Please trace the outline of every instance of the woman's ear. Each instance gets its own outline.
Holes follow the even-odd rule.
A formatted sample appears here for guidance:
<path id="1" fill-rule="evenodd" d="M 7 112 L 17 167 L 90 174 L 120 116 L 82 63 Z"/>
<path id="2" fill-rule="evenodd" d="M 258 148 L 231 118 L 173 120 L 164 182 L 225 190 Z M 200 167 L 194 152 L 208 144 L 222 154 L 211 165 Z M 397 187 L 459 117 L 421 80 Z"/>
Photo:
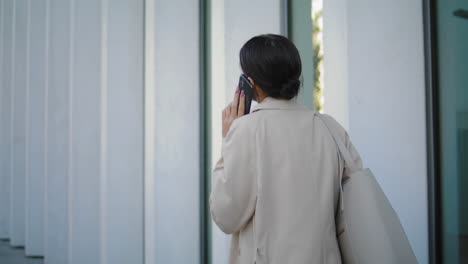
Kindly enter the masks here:
<path id="1" fill-rule="evenodd" d="M 251 77 L 248 77 L 248 79 L 253 86 L 255 86 L 255 83 Z"/>
<path id="2" fill-rule="evenodd" d="M 254 86 L 253 100 L 257 101 L 258 103 L 258 99 L 260 96 L 258 95 L 263 94 L 263 92 L 259 86 L 257 86 L 251 77 L 248 77 L 249 82 Z"/>
<path id="3" fill-rule="evenodd" d="M 248 81 L 252 84 L 254 88 L 253 89 L 253 97 L 252 99 L 256 101 L 257 101 L 258 96 L 257 87 L 255 84 L 255 83 L 251 77 L 247 77 Z"/>

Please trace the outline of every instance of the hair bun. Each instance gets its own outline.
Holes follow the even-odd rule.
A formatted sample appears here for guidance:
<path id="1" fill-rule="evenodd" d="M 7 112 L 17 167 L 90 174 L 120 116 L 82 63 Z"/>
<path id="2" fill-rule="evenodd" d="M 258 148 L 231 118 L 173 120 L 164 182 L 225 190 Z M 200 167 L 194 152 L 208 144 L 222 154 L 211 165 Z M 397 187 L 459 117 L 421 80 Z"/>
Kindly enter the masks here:
<path id="1" fill-rule="evenodd" d="M 300 87 L 301 82 L 297 79 L 289 79 L 289 80 L 282 84 L 280 90 L 280 96 L 286 99 L 291 99 L 296 96 Z"/>

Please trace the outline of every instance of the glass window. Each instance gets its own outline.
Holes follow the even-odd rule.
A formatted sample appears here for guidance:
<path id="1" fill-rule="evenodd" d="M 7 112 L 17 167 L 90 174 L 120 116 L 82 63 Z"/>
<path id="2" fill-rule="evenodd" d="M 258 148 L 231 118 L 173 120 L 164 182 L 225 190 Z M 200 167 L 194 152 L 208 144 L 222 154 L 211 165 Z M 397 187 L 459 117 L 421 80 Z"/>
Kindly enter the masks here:
<path id="1" fill-rule="evenodd" d="M 468 76 L 465 72 L 468 67 L 468 20 L 468 2 L 464 1 L 450 0 L 440 1 L 435 1 L 437 37 L 436 42 L 437 46 L 438 76 L 437 98 L 439 127 L 435 131 L 439 136 L 438 141 L 440 160 L 440 174 L 434 177 L 440 177 L 441 211 L 441 224 L 442 255 L 443 263 L 468 263 L 468 196 L 466 191 L 468 186 Z"/>

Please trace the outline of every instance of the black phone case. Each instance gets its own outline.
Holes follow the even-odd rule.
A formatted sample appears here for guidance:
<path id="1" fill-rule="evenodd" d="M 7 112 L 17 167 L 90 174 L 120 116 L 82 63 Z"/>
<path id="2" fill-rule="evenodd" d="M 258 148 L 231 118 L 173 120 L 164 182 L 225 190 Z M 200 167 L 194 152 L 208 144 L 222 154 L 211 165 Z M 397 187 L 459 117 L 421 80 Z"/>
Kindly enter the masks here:
<path id="1" fill-rule="evenodd" d="M 238 86 L 240 91 L 244 91 L 245 95 L 245 108 L 244 115 L 246 115 L 250 113 L 251 104 L 253 96 L 254 88 L 253 86 L 244 74 L 242 74 L 239 79 L 239 83 Z M 239 99 L 240 101 L 240 96 Z"/>

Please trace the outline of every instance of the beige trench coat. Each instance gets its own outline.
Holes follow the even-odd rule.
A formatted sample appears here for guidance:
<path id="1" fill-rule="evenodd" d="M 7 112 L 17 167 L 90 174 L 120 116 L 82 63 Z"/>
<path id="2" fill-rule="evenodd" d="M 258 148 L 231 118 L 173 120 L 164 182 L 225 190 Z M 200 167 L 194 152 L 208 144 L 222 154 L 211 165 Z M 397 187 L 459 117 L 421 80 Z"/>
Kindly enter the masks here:
<path id="1" fill-rule="evenodd" d="M 339 200 L 339 174 L 343 169 L 347 171 L 330 134 L 323 122 L 311 111 L 295 100 L 283 100 L 267 97 L 264 101 L 252 108 L 251 114 L 239 118 L 234 121 L 222 144 L 222 156 L 215 166 L 212 178 L 212 191 L 210 197 L 210 206 L 212 217 L 221 230 L 228 234 L 233 234 L 230 255 L 230 263 L 283 264 L 328 264 L 341 263 L 340 252 L 336 237 L 335 216 Z M 362 167 L 360 156 L 351 143 L 345 130 L 330 116 L 323 117 L 330 119 L 334 129 L 343 137 L 355 163 Z"/>

